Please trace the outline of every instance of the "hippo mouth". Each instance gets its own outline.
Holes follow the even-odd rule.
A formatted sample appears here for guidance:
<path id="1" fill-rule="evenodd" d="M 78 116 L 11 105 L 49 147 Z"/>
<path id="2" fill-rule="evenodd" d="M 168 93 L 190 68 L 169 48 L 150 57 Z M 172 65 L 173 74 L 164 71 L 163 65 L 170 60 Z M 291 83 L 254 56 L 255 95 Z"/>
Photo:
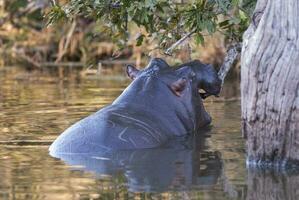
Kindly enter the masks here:
<path id="1" fill-rule="evenodd" d="M 212 95 L 218 98 L 219 97 L 219 93 L 221 92 L 219 92 L 215 94 L 210 93 L 206 92 L 199 92 L 200 95 L 202 99 L 206 99 L 208 97 L 212 96 Z"/>
<path id="2" fill-rule="evenodd" d="M 212 86 L 207 86 L 200 90 L 199 93 L 202 99 L 206 99 L 208 97 L 214 95 L 212 96 L 219 97 L 219 95 L 221 91 L 222 86 L 222 82 L 221 81 L 217 81 L 217 83 Z"/>

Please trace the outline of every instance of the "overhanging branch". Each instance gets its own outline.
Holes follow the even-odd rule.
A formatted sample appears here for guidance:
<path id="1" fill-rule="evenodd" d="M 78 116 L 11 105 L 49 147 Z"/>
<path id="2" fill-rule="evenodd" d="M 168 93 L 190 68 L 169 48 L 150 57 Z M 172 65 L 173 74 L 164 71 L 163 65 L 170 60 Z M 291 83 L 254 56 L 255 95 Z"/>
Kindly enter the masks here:
<path id="1" fill-rule="evenodd" d="M 218 76 L 221 80 L 222 82 L 221 89 L 222 89 L 224 82 L 224 80 L 228 73 L 231 68 L 238 57 L 241 51 L 242 43 L 238 43 L 229 47 L 223 63 L 220 68 L 218 72 Z M 208 93 L 200 93 L 201 97 L 204 99 L 210 96 L 212 96 Z"/>
<path id="2" fill-rule="evenodd" d="M 188 38 L 197 31 L 193 31 L 188 33 L 179 40 L 169 47 L 164 53 L 167 55 L 171 56 L 175 48 L 176 48 L 180 45 Z"/>
<path id="3" fill-rule="evenodd" d="M 228 72 L 237 58 L 241 51 L 242 43 L 238 43 L 229 47 L 223 63 L 220 68 L 218 72 L 218 75 L 222 82 L 222 86 L 224 82 L 224 80 Z"/>

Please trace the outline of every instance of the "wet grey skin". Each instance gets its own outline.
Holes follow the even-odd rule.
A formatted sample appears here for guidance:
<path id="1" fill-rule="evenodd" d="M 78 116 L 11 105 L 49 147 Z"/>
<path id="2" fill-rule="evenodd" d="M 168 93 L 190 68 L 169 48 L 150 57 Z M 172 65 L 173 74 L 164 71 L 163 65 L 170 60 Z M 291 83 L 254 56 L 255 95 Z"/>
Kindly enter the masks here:
<path id="1" fill-rule="evenodd" d="M 220 92 L 221 84 L 216 72 L 210 65 L 205 65 L 198 61 L 187 63 L 175 68 L 169 66 L 163 59 L 157 58 L 153 58 L 144 70 L 138 70 L 131 65 L 127 66 L 127 75 L 134 80 L 112 104 L 85 118 L 76 123 L 63 132 L 53 143 L 49 149 L 51 155 L 75 153 L 88 153 L 105 152 L 113 150 L 143 149 L 160 147 L 167 143 L 171 138 L 188 135 L 210 124 L 211 118 L 204 108 L 202 100 L 198 90 L 202 89 L 209 94 L 216 95 Z"/>

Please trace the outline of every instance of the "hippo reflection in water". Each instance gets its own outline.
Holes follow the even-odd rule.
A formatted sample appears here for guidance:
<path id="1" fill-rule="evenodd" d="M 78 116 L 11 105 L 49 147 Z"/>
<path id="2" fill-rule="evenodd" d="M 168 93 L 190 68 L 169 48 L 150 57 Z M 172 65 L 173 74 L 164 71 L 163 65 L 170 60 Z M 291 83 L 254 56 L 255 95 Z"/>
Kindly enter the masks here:
<path id="1" fill-rule="evenodd" d="M 154 148 L 161 147 L 174 137 L 183 136 L 196 132 L 207 125 L 211 122 L 211 118 L 204 108 L 199 90 L 200 88 L 210 95 L 218 95 L 221 88 L 221 82 L 216 72 L 211 65 L 205 65 L 198 61 L 193 61 L 177 67 L 171 67 L 163 60 L 159 58 L 154 58 L 144 70 L 138 70 L 132 66 L 127 66 L 127 74 L 133 81 L 112 104 L 85 118 L 74 124 L 58 137 L 50 147 L 50 154 L 54 156 L 59 154 L 90 153 L 105 152 L 113 150 L 122 150 Z"/>
<path id="2" fill-rule="evenodd" d="M 113 182 L 121 177 L 125 177 L 124 182 L 119 182 L 126 185 L 129 192 L 160 192 L 176 190 L 188 190 L 193 188 L 200 189 L 207 189 L 220 183 L 219 179 L 222 175 L 222 164 L 221 157 L 219 152 L 205 151 L 205 138 L 201 135 L 196 135 L 189 137 L 181 137 L 177 140 L 173 140 L 162 148 L 143 149 L 133 150 L 120 150 L 88 154 L 61 154 L 60 158 L 68 164 L 76 166 L 74 170 L 80 170 L 94 172 L 99 180 L 103 179 L 107 182 L 107 178 Z M 78 168 L 79 165 L 83 168 Z"/>

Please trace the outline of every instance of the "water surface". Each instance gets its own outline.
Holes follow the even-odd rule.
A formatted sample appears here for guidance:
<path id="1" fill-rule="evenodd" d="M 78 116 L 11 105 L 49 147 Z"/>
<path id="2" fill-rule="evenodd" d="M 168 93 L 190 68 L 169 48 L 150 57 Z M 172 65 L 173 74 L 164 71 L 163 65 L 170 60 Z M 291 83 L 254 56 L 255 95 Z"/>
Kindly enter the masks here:
<path id="1" fill-rule="evenodd" d="M 206 108 L 213 118 L 212 128 L 205 137 L 196 137 L 179 142 L 183 145 L 176 148 L 120 152 L 111 155 L 109 160 L 100 155 L 95 155 L 76 157 L 71 156 L 64 161 L 48 156 L 48 148 L 52 141 L 64 130 L 78 120 L 94 112 L 113 101 L 130 82 L 123 76 L 103 76 L 99 79 L 79 79 L 75 77 L 69 77 L 65 80 L 61 81 L 46 73 L 36 73 L 30 74 L 16 68 L 4 68 L 0 72 L 0 199 L 24 199 L 28 200 L 43 199 L 201 199 L 209 200 L 220 199 L 297 199 L 299 194 L 298 185 L 299 179 L 296 175 L 249 171 L 245 168 L 245 148 L 240 129 L 240 105 L 239 98 L 235 96 L 238 92 L 238 87 L 229 84 L 220 99 L 209 98 L 205 103 Z"/>

